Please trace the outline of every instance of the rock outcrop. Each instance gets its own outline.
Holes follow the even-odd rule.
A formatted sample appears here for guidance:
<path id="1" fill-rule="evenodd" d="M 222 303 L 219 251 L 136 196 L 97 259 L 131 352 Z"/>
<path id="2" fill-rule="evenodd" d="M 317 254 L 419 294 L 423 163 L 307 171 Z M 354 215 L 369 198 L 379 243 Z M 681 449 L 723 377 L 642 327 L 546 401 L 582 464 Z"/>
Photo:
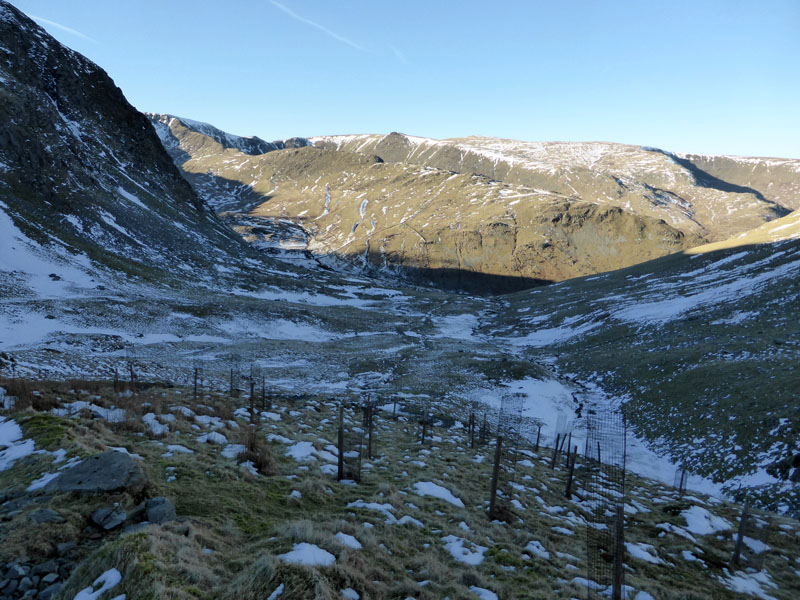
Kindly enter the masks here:
<path id="1" fill-rule="evenodd" d="M 77 465 L 64 471 L 44 487 L 47 492 L 78 492 L 89 493 L 126 491 L 134 495 L 142 491 L 147 483 L 147 479 L 138 461 L 127 454 L 115 451 L 108 451 L 87 458 Z"/>

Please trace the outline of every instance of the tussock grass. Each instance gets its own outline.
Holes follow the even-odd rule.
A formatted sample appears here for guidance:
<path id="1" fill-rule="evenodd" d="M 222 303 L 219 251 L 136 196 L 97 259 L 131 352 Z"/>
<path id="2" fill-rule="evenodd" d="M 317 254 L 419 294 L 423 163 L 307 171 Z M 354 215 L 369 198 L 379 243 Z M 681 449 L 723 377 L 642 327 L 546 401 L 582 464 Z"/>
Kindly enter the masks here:
<path id="1" fill-rule="evenodd" d="M 222 457 L 218 446 L 197 443 L 193 419 L 176 417 L 165 439 L 152 439 L 128 426 L 87 417 L 67 418 L 27 410 L 17 414 L 26 434 L 53 447 L 62 435 L 71 455 L 84 455 L 114 445 L 139 453 L 150 481 L 149 496 L 166 495 L 174 501 L 180 520 L 125 537 L 113 532 L 101 541 L 83 537 L 90 511 L 113 500 L 130 509 L 140 500 L 121 495 L 84 500 L 60 495 L 46 502 L 68 517 L 62 529 L 36 531 L 26 540 L 25 512 L 0 527 L 0 532 L 11 541 L 9 557 L 21 551 L 44 559 L 55 540 L 78 539 L 84 562 L 69 580 L 63 596 L 68 599 L 113 565 L 123 573 L 123 581 L 114 593 L 126 593 L 128 598 L 266 598 L 283 584 L 283 598 L 341 598 L 340 590 L 351 587 L 364 599 L 405 599 L 473 598 L 470 585 L 492 590 L 502 599 L 584 597 L 586 589 L 570 581 L 586 575 L 585 528 L 562 520 L 570 511 L 576 520 L 582 515 L 580 482 L 573 502 L 564 498 L 565 469 L 550 470 L 550 449 L 527 455 L 534 467 L 518 465 L 515 482 L 525 487 L 508 492 L 523 508 L 513 507 L 507 523 L 492 522 L 487 515 L 492 445 L 469 449 L 465 431 L 453 425 L 433 428 L 426 446 L 419 445 L 414 424 L 404 415 L 394 421 L 381 413 L 376 420 L 376 455 L 364 463 L 361 485 L 338 484 L 333 476 L 320 473 L 320 460 L 301 463 L 285 455 L 286 444 L 264 440 L 269 432 L 297 441 L 309 441 L 320 451 L 335 439 L 337 403 L 320 398 L 298 399 L 292 409 L 280 401 L 274 410 L 282 414 L 282 421 L 257 421 L 253 430 L 248 419 L 237 419 L 239 430 L 227 422 L 221 430 L 231 443 L 251 444 L 271 460 L 270 476 L 252 476 L 233 460 Z M 647 510 L 628 514 L 627 540 L 654 545 L 667 566 L 653 565 L 628 557 L 627 584 L 667 600 L 691 597 L 726 597 L 727 592 L 711 574 L 720 574 L 733 549 L 733 534 L 699 537 L 696 543 L 658 528 L 663 522 L 685 527 L 681 512 L 704 498 L 681 497 L 669 488 L 630 475 L 631 498 Z M 206 394 L 195 403 L 182 389 L 147 389 L 158 400 L 145 410 L 172 415 L 171 406 L 186 405 L 199 414 L 232 414 L 237 405 L 224 395 Z M 765 565 L 784 589 L 792 590 L 794 573 L 779 554 L 791 555 L 798 524 L 785 519 L 794 529 L 769 542 L 776 551 L 766 557 Z M 288 565 L 277 557 L 302 542 L 315 544 L 337 557 L 332 567 Z M 0 475 L 0 489 L 12 477 L 25 483 L 52 469 L 50 456 L 36 455 L 28 465 L 20 463 Z M 467 548 L 485 547 L 484 561 L 475 567 L 458 561 L 445 550 L 442 538 L 452 535 L 466 540 Z M 463 508 L 414 492 L 413 483 L 429 480 L 445 487 L 465 503 Z M 394 520 L 408 515 L 423 524 L 394 524 L 384 511 L 346 506 L 356 500 L 390 506 Z M 708 509 L 734 523 L 739 508 L 723 502 Z M 530 541 L 538 540 L 551 555 L 547 561 L 524 551 Z M 354 536 L 362 545 L 360 551 L 347 547 L 334 537 L 337 531 Z M 692 550 L 706 562 L 707 569 L 680 559 L 683 550 Z M 165 455 L 166 444 L 181 444 L 195 452 Z M 549 514 L 534 497 L 538 495 L 548 507 L 563 507 L 562 513 Z M 352 407 L 345 412 L 348 422 L 360 423 L 358 413 Z M 552 530 L 558 525 L 575 531 L 570 537 Z M 94 402 L 112 405 L 117 399 L 105 396 Z M 289 419 L 287 410 L 297 410 L 302 414 Z M 247 397 L 238 399 L 239 406 L 249 406 Z M 302 497 L 289 496 L 296 489 Z"/>

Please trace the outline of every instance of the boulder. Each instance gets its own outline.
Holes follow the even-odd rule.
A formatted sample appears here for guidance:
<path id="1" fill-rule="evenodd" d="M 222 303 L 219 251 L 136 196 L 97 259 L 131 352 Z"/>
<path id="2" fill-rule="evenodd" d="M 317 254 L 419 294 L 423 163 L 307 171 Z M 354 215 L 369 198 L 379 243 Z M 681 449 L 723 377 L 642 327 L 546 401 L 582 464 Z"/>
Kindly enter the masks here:
<path id="1" fill-rule="evenodd" d="M 39 592 L 38 597 L 39 600 L 50 600 L 56 596 L 62 587 L 62 583 L 57 583 L 45 588 Z"/>
<path id="2" fill-rule="evenodd" d="M 148 522 L 159 524 L 176 519 L 176 513 L 174 505 L 167 497 L 157 497 L 147 500 L 145 503 L 146 518 Z"/>
<path id="3" fill-rule="evenodd" d="M 59 578 L 59 574 L 55 572 L 51 572 L 44 576 L 41 580 L 42 583 L 48 585 L 55 583 Z"/>
<path id="4" fill-rule="evenodd" d="M 26 567 L 17 563 L 8 563 L 7 568 L 6 576 L 10 579 L 19 579 L 26 576 L 28 573 L 29 569 Z"/>
<path id="5" fill-rule="evenodd" d="M 65 522 L 64 517 L 56 511 L 48 508 L 34 510 L 28 517 L 29 520 L 36 523 L 61 523 Z"/>
<path id="6" fill-rule="evenodd" d="M 70 542 L 59 543 L 56 545 L 56 549 L 59 556 L 63 556 L 68 554 L 72 552 L 77 546 L 76 542 L 72 541 L 68 541 Z"/>
<path id="7" fill-rule="evenodd" d="M 124 523 L 127 518 L 127 513 L 118 506 L 112 506 L 98 509 L 92 513 L 91 520 L 94 524 L 106 530 L 110 530 L 115 528 Z"/>
<path id="8" fill-rule="evenodd" d="M 35 575 L 40 575 L 50 573 L 57 572 L 59 565 L 57 561 L 53 560 L 49 560 L 45 562 L 37 565 L 33 567 L 32 572 Z"/>
<path id="9" fill-rule="evenodd" d="M 65 471 L 46 485 L 45 490 L 53 492 L 116 492 L 124 490 L 135 494 L 142 490 L 147 484 L 147 480 L 141 467 L 134 458 L 124 453 L 113 451 L 108 451 L 88 458 L 77 465 Z"/>

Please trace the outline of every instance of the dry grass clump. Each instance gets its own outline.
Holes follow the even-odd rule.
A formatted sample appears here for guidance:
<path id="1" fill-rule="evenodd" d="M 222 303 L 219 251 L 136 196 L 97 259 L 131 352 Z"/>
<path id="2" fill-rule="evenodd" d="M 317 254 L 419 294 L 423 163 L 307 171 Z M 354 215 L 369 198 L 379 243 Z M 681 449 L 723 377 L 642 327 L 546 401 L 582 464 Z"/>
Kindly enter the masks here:
<path id="1" fill-rule="evenodd" d="M 330 480 L 318 475 L 312 475 L 295 482 L 294 488 L 301 492 L 303 500 L 309 500 L 318 503 L 329 501 L 331 496 Z"/>
<path id="2" fill-rule="evenodd" d="M 284 589 L 280 595 L 281 600 L 339 600 L 341 596 L 339 589 L 332 586 L 327 576 L 333 569 L 313 569 L 301 566 L 285 564 L 269 556 L 261 556 L 238 574 L 233 581 L 222 586 L 217 597 L 227 600 L 263 600 L 271 595 L 282 585 Z"/>
<path id="3" fill-rule="evenodd" d="M 34 397 L 32 393 L 33 390 L 30 381 L 20 378 L 4 379 L 0 380 L 0 387 L 6 390 L 7 395 L 17 398 L 14 405 L 14 410 L 23 410 L 31 408 Z"/>
<path id="4" fill-rule="evenodd" d="M 244 442 L 246 450 L 239 457 L 239 462 L 244 462 L 249 461 L 253 463 L 255 469 L 262 475 L 271 476 L 277 474 L 278 470 L 277 463 L 268 444 L 259 436 L 254 428 L 248 428 Z"/>

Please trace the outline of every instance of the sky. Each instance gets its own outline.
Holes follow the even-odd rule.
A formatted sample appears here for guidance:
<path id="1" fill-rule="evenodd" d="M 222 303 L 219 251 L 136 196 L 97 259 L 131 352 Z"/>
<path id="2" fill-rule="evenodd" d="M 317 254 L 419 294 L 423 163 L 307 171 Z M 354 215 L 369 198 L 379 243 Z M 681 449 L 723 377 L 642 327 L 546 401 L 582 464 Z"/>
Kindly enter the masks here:
<path id="1" fill-rule="evenodd" d="M 478 135 L 534 141 L 610 141 L 658 147 L 679 152 L 800 158 L 800 0 L 344 0 L 132 0 L 11 0 L 62 43 L 83 54 L 106 70 L 134 106 L 143 111 L 168 113 L 210 123 L 228 132 L 271 140 L 300 136 L 399 132 L 438 139 Z"/>

